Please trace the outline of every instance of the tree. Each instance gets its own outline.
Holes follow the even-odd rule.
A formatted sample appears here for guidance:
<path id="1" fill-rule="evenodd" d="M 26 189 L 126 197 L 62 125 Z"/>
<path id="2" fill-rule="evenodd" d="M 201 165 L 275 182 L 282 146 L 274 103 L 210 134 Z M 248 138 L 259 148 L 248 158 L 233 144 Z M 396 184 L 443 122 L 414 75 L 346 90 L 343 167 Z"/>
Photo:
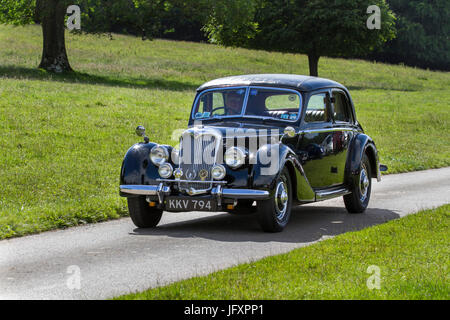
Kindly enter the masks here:
<path id="1" fill-rule="evenodd" d="M 257 0 L 253 1 L 241 0 L 234 0 L 241 5 L 246 4 L 249 9 L 242 19 L 236 21 L 226 29 L 218 21 L 228 21 L 227 17 L 233 14 L 226 11 L 215 13 L 221 18 L 214 17 L 207 30 L 211 39 L 225 45 L 240 45 L 252 48 L 288 52 L 303 53 L 308 55 L 310 75 L 318 77 L 318 61 L 321 56 L 327 56 L 342 57 L 367 54 L 395 36 L 394 22 L 395 18 L 384 0 Z M 367 29 L 366 22 L 369 17 L 366 9 L 371 5 L 377 5 L 381 10 L 381 28 L 373 30 Z"/>
<path id="2" fill-rule="evenodd" d="M 66 51 L 65 38 L 65 20 L 67 7 L 74 4 L 79 5 L 82 11 L 82 31 L 91 33 L 106 32 L 111 33 L 116 27 L 122 31 L 127 28 L 138 29 L 145 36 L 150 37 L 158 30 L 156 26 L 158 22 L 158 13 L 164 5 L 164 0 L 47 0 L 0 0 L 0 23 L 7 23 L 17 25 L 23 25 L 37 22 L 41 24 L 43 33 L 43 48 L 41 61 L 39 67 L 51 72 L 65 72 L 72 71 Z"/>
<path id="3" fill-rule="evenodd" d="M 65 44 L 64 25 L 67 6 L 68 6 L 70 1 L 62 0 L 0 0 L 0 23 L 7 23 L 17 25 L 22 25 L 37 22 L 41 23 L 43 34 L 43 48 L 41 61 L 39 67 L 52 72 L 72 71 L 68 59 Z"/>
<path id="4" fill-rule="evenodd" d="M 67 55 L 65 43 L 65 30 L 64 26 L 66 11 L 69 4 L 68 1 L 60 0 L 36 0 L 36 17 L 41 24 L 43 33 L 43 49 L 41 61 L 39 67 L 49 71 L 58 73 L 72 71 Z"/>

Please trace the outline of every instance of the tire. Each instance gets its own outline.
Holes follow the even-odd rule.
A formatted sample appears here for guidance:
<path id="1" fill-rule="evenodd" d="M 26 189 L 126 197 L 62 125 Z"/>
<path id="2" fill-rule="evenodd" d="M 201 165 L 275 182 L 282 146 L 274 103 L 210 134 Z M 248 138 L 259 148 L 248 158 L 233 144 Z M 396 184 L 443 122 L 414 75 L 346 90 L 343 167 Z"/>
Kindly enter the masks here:
<path id="1" fill-rule="evenodd" d="M 157 226 L 162 216 L 163 211 L 156 208 L 150 207 L 148 202 L 147 202 L 145 197 L 140 196 L 138 197 L 131 197 L 127 198 L 128 203 L 128 207 L 131 219 L 136 226 L 140 228 L 152 228 Z"/>
<path id="2" fill-rule="evenodd" d="M 365 153 L 360 164 L 359 176 L 355 180 L 353 187 L 352 185 L 351 193 L 343 196 L 346 209 L 347 209 L 348 213 L 356 214 L 363 213 L 366 209 L 368 205 L 370 199 L 372 182 L 371 181 L 371 176 L 372 176 L 369 158 Z"/>
<path id="3" fill-rule="evenodd" d="M 286 226 L 290 218 L 292 203 L 292 186 L 290 176 L 286 167 L 281 171 L 281 175 L 277 178 L 273 192 L 274 192 L 274 197 L 267 200 L 259 201 L 257 203 L 257 219 L 264 232 L 281 232 Z"/>

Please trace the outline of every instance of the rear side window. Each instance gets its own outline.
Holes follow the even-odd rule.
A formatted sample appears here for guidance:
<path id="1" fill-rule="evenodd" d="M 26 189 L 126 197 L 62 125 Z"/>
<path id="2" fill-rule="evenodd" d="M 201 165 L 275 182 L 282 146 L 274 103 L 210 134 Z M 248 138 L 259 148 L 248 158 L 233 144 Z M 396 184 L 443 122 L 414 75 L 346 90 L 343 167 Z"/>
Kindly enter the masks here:
<path id="1" fill-rule="evenodd" d="M 344 93 L 338 91 L 334 91 L 333 93 L 334 107 L 334 117 L 335 121 L 350 122 L 352 122 L 352 118 L 350 108 L 350 104 L 349 106 L 348 100 Z"/>
<path id="2" fill-rule="evenodd" d="M 327 101 L 327 93 L 320 93 L 311 96 L 309 100 L 307 105 L 305 118 L 305 122 L 328 122 Z"/>

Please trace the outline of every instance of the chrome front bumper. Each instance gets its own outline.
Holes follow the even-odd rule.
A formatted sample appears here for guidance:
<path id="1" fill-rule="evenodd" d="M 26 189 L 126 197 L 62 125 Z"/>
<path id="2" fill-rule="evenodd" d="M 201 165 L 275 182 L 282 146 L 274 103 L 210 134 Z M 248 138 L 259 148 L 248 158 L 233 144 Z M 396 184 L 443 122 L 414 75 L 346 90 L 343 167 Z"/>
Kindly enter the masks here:
<path id="1" fill-rule="evenodd" d="M 271 196 L 270 195 L 269 191 L 264 190 L 244 189 L 238 189 L 224 188 L 219 184 L 211 189 L 209 195 L 216 198 L 220 206 L 222 198 L 238 200 L 241 199 L 262 200 L 267 199 Z M 157 196 L 160 204 L 164 204 L 164 197 L 170 195 L 172 191 L 170 187 L 165 185 L 162 182 L 158 185 L 120 185 L 120 192 L 125 195 Z"/>
<path id="2" fill-rule="evenodd" d="M 238 189 L 222 188 L 220 185 L 211 189 L 211 195 L 216 195 L 220 194 L 223 198 L 240 199 L 251 199 L 258 200 L 265 199 L 269 198 L 269 192 L 264 190 L 244 189 Z M 146 196 L 151 195 L 155 196 L 161 193 L 168 196 L 171 192 L 171 188 L 169 186 L 165 186 L 161 183 L 160 185 L 120 185 L 120 191 L 125 194 L 137 195 L 141 195 Z"/>

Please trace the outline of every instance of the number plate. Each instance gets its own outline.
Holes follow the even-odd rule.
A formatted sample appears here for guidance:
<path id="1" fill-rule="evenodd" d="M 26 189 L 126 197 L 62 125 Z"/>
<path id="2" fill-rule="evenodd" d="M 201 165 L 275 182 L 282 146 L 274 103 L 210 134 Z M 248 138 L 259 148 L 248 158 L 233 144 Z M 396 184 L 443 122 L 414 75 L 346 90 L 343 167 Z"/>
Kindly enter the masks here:
<path id="1" fill-rule="evenodd" d="M 165 197 L 165 206 L 166 210 L 171 211 L 217 211 L 217 202 L 210 198 L 200 198 L 178 197 Z"/>

